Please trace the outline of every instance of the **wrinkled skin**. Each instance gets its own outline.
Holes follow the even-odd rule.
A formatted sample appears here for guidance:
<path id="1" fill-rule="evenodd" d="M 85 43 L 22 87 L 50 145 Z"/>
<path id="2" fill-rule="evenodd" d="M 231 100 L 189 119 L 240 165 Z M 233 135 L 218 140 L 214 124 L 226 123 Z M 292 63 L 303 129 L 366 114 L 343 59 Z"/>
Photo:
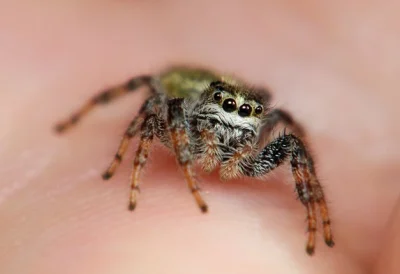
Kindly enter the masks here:
<path id="1" fill-rule="evenodd" d="M 261 1 L 197 1 L 190 4 L 186 1 L 87 1 L 21 1 L 2 5 L 0 12 L 0 125 L 0 273 L 315 273 L 400 273 L 400 230 L 399 179 L 400 145 L 398 76 L 400 72 L 399 3 L 352 1 L 350 5 L 344 1 L 319 4 L 315 1 L 265 3 Z M 199 175 L 210 212 L 202 216 L 188 191 L 182 175 L 177 169 L 172 155 L 159 145 L 155 146 L 142 180 L 142 190 L 136 211 L 132 213 L 127 210 L 131 156 L 127 158 L 112 180 L 104 183 L 100 176 L 115 153 L 120 137 L 144 98 L 144 93 L 137 93 L 95 112 L 72 131 L 57 137 L 51 130 L 52 125 L 100 89 L 144 72 L 153 72 L 173 63 L 193 63 L 237 74 L 253 83 L 269 86 L 275 95 L 275 104 L 290 110 L 307 129 L 316 159 L 318 171 L 329 201 L 336 245 L 332 250 L 325 246 L 319 233 L 315 255 L 311 258 L 305 254 L 305 210 L 295 198 L 291 177 L 286 165 L 265 180 L 243 180 L 220 182 L 216 174 Z M 137 144 L 136 140 L 130 150 L 132 155 Z"/>

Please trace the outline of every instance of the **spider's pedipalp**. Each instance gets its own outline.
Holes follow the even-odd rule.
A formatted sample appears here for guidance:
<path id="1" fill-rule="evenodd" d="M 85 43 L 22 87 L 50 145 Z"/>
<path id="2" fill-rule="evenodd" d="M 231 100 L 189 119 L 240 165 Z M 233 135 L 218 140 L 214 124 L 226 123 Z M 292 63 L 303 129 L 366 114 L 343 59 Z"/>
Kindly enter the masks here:
<path id="1" fill-rule="evenodd" d="M 140 77 L 135 77 L 123 84 L 106 90 L 93 97 L 74 113 L 70 117 L 69 119 L 60 122 L 55 125 L 56 132 L 60 133 L 64 132 L 76 124 L 97 105 L 106 104 L 119 97 L 130 92 L 134 91 L 140 87 L 144 85 L 148 85 L 152 91 L 151 83 L 152 77 L 150 76 L 138 76 Z"/>
<path id="2" fill-rule="evenodd" d="M 241 176 L 241 164 L 245 164 L 243 163 L 254 154 L 254 145 L 250 143 L 249 143 L 245 145 L 245 146 L 237 148 L 232 154 L 229 158 L 221 163 L 220 175 L 221 179 L 227 180 L 237 178 Z"/>
<path id="3" fill-rule="evenodd" d="M 200 137 L 202 141 L 198 143 L 202 144 L 200 149 L 203 151 L 202 155 L 200 156 L 199 161 L 204 171 L 209 172 L 210 172 L 217 167 L 217 166 L 221 160 L 221 156 L 219 152 L 218 144 L 218 140 L 215 133 L 210 129 L 204 129 L 200 131 Z"/>

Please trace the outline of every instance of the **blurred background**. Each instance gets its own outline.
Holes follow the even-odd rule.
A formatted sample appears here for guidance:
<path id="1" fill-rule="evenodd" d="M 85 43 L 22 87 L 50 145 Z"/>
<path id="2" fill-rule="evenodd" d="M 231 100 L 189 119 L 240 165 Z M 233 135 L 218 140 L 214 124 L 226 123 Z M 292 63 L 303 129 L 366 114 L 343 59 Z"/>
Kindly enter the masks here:
<path id="1" fill-rule="evenodd" d="M 390 228 L 396 224 L 395 206 L 399 198 L 400 144 L 398 76 L 400 72 L 400 3 L 396 1 L 172 1 L 108 1 L 104 0 L 40 1 L 4 1 L 0 2 L 0 188 L 0 272 L 5 273 L 179 273 L 312 273 L 397 273 L 395 262 L 381 256 L 399 253 L 392 243 L 396 239 Z M 51 126 L 98 90 L 143 73 L 155 73 L 171 64 L 198 65 L 237 75 L 255 84 L 268 87 L 274 95 L 274 104 L 290 111 L 306 127 L 317 159 L 318 169 L 330 201 L 338 246 L 329 250 L 319 241 L 316 254 L 322 254 L 311 259 L 304 256 L 304 210 L 293 198 L 289 176 L 277 181 L 288 182 L 283 188 L 272 182 L 268 185 L 233 183 L 205 183 L 206 197 L 215 213 L 205 221 L 199 218 L 190 196 L 180 182 L 180 174 L 171 175 L 177 183 L 165 184 L 163 175 L 152 175 L 158 164 L 168 166 L 172 158 L 154 160 L 146 178 L 157 178 L 142 187 L 141 208 L 136 219 L 126 215 L 124 204 L 127 194 L 126 179 L 129 175 L 129 157 L 116 180 L 123 182 L 113 185 L 100 185 L 98 176 L 113 154 L 121 134 L 144 98 L 144 94 L 138 94 L 117 106 L 97 111 L 65 139 L 55 138 L 50 131 Z M 163 196 L 171 197 L 171 204 L 164 208 Z M 186 229 L 175 230 L 178 219 Z M 140 251 L 133 246 L 140 238 Z M 239 216 L 253 216 L 242 221 Z M 211 234 L 220 226 L 219 234 Z M 172 165 L 162 171 L 174 170 Z"/>

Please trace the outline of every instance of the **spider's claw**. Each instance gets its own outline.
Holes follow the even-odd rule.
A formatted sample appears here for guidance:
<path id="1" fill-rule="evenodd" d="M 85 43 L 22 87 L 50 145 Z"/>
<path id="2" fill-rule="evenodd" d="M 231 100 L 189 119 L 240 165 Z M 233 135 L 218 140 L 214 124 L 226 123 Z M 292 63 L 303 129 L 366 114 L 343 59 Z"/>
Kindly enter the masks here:
<path id="1" fill-rule="evenodd" d="M 129 199 L 129 204 L 128 208 L 131 212 L 132 211 L 136 208 L 137 195 L 140 193 L 140 189 L 138 185 L 132 185 Z"/>
<path id="2" fill-rule="evenodd" d="M 307 254 L 311 256 L 314 254 L 315 248 L 314 246 L 307 245 L 306 250 Z"/>
<path id="3" fill-rule="evenodd" d="M 202 213 L 207 213 L 208 212 L 208 208 L 207 204 L 202 204 L 201 206 L 200 204 L 200 209 Z"/>
<path id="4" fill-rule="evenodd" d="M 132 201 L 130 201 L 128 206 L 128 210 L 133 211 L 135 210 L 136 206 L 136 202 Z"/>
<path id="5" fill-rule="evenodd" d="M 107 171 L 105 172 L 104 172 L 102 176 L 103 180 L 107 180 L 111 178 L 113 175 L 113 174 L 108 171 Z"/>
<path id="6" fill-rule="evenodd" d="M 325 239 L 325 243 L 330 247 L 334 247 L 335 244 L 333 240 L 331 238 L 329 239 Z"/>
<path id="7" fill-rule="evenodd" d="M 63 133 L 66 129 L 67 127 L 65 123 L 59 123 L 54 126 L 54 131 L 57 133 Z"/>

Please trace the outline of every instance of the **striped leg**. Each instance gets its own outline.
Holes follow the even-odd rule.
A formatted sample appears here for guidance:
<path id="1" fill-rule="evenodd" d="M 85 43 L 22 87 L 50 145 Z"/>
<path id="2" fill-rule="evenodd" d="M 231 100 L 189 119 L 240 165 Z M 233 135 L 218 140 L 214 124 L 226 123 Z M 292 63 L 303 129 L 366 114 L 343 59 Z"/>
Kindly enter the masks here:
<path id="1" fill-rule="evenodd" d="M 199 188 L 193 174 L 192 167 L 192 160 L 193 158 L 190 149 L 189 136 L 188 138 L 187 130 L 185 124 L 186 123 L 185 118 L 184 112 L 182 106 L 183 100 L 181 97 L 176 99 L 172 99 L 168 101 L 168 123 L 170 130 L 171 138 L 173 146 L 178 162 L 182 169 L 189 188 L 197 203 L 200 209 L 203 213 L 207 212 L 208 208 L 199 191 Z"/>
<path id="2" fill-rule="evenodd" d="M 55 130 L 60 133 L 64 132 L 76 124 L 97 105 L 106 104 L 119 97 L 130 92 L 131 92 L 144 85 L 150 86 L 151 78 L 150 76 L 140 76 L 131 79 L 125 83 L 121 85 L 108 89 L 95 96 L 84 104 L 84 105 L 71 115 L 67 120 L 59 122 L 55 127 Z"/>
<path id="3" fill-rule="evenodd" d="M 316 225 L 317 219 L 315 206 L 318 204 L 324 228 L 324 238 L 327 245 L 331 247 L 334 246 L 328 211 L 322 188 L 317 178 L 313 165 L 313 161 L 301 140 L 291 134 L 287 134 L 279 137 L 267 145 L 253 161 L 250 165 L 243 165 L 243 174 L 251 177 L 261 176 L 269 172 L 277 167 L 285 161 L 289 159 L 292 167 L 292 171 L 296 186 L 296 190 L 300 200 L 306 208 L 307 212 L 308 228 L 308 239 L 306 247 L 306 251 L 311 256 L 314 252 L 315 247 Z"/>
<path id="4" fill-rule="evenodd" d="M 137 197 L 140 191 L 139 186 L 139 177 L 142 170 L 147 161 L 150 147 L 153 140 L 154 135 L 154 131 L 156 120 L 156 115 L 148 115 L 144 121 L 141 127 L 141 134 L 139 147 L 138 147 L 135 158 L 133 162 L 133 167 L 131 177 L 131 187 L 129 203 L 129 210 L 133 211 L 136 206 Z"/>
<path id="5" fill-rule="evenodd" d="M 318 179 L 317 179 L 313 161 L 311 157 L 307 154 L 307 159 L 308 169 L 310 172 L 310 178 L 311 176 L 310 182 L 312 189 L 315 201 L 318 204 L 322 221 L 323 229 L 323 233 L 325 242 L 328 246 L 333 247 L 334 245 L 332 233 L 331 228 L 331 223 L 330 219 L 327 205 L 322 187 Z M 302 151 L 306 151 L 303 146 Z"/>
<path id="6" fill-rule="evenodd" d="M 155 95 L 146 100 L 143 104 L 137 116 L 134 118 L 125 132 L 113 160 L 106 171 L 104 172 L 102 176 L 104 180 L 110 179 L 114 174 L 117 168 L 122 161 L 124 155 L 127 149 L 131 139 L 139 132 L 140 126 L 144 121 L 144 116 L 152 110 L 155 97 Z"/>
<path id="7" fill-rule="evenodd" d="M 114 174 L 116 170 L 122 161 L 124 155 L 127 149 L 131 139 L 136 135 L 139 130 L 140 126 L 143 122 L 144 121 L 142 115 L 139 114 L 139 115 L 134 118 L 125 132 L 118 149 L 116 154 L 115 155 L 113 160 L 106 171 L 103 173 L 102 177 L 105 181 L 106 180 L 110 179 Z"/>
<path id="8" fill-rule="evenodd" d="M 303 144 L 299 139 L 293 137 L 293 147 L 291 163 L 293 176 L 296 182 L 296 186 L 301 202 L 308 208 L 308 214 L 309 239 L 306 250 L 311 256 L 314 253 L 315 243 L 316 220 L 315 203 L 318 204 L 322 221 L 324 238 L 325 242 L 328 246 L 333 247 L 334 243 L 332 235 L 329 215 L 326 202 L 322 188 L 317 178 L 313 161 Z"/>
<path id="9" fill-rule="evenodd" d="M 273 129 L 280 123 L 282 123 L 284 127 L 288 127 L 296 136 L 302 137 L 305 135 L 303 127 L 296 121 L 295 121 L 289 113 L 284 110 L 280 109 L 273 109 L 272 111 L 268 113 L 266 119 L 265 117 L 266 122 L 264 126 L 263 130 L 266 134 L 270 134 Z"/>

